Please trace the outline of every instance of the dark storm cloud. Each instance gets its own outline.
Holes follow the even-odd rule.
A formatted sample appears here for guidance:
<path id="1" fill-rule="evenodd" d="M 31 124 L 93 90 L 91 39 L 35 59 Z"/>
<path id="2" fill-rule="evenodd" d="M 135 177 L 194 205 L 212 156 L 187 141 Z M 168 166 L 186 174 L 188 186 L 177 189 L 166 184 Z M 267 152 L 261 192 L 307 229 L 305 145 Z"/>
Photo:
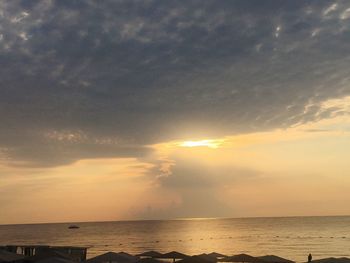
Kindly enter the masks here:
<path id="1" fill-rule="evenodd" d="M 210 136 L 264 130 L 291 125 L 329 116 L 331 112 L 320 114 L 320 102 L 350 94 L 349 79 L 350 4 L 346 1 L 199 1 L 194 0 L 180 1 L 49 1 L 1 1 L 0 6 L 0 150 L 8 157 L 18 161 L 27 161 L 41 165 L 57 165 L 88 157 L 139 156 L 148 153 L 145 145 L 186 136 Z"/>

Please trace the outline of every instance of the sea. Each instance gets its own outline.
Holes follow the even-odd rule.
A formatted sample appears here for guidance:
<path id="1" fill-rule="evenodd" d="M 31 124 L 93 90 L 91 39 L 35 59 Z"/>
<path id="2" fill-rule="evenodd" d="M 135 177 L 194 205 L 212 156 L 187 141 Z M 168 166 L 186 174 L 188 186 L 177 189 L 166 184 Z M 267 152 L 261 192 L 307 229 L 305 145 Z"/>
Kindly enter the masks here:
<path id="1" fill-rule="evenodd" d="M 299 262 L 305 262 L 309 253 L 313 254 L 313 259 L 329 257 L 350 257 L 350 216 L 340 216 L 338 217 L 303 217 L 257 218 L 213 219 L 161 220 L 141 221 L 91 222 L 73 223 L 81 227 L 77 229 L 69 229 L 70 223 L 36 224 L 10 225 L 0 225 L 0 245 L 18 244 L 25 245 L 49 245 L 72 246 L 83 246 L 88 247 L 88 258 L 110 251 L 122 251 L 135 254 L 150 250 L 155 250 L 161 252 L 177 251 L 192 255 L 203 253 L 217 252 L 227 255 L 232 255 L 240 253 L 245 253 L 255 256 L 269 255 L 273 254 Z"/>

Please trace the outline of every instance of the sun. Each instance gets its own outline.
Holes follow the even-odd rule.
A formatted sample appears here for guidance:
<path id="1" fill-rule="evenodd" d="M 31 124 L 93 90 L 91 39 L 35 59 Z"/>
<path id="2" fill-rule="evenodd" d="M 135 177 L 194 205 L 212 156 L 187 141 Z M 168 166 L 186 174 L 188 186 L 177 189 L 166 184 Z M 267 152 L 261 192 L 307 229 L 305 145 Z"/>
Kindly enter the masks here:
<path id="1" fill-rule="evenodd" d="M 206 147 L 215 149 L 219 147 L 223 142 L 223 140 L 220 140 L 209 139 L 205 140 L 194 140 L 184 141 L 178 144 L 179 146 L 184 147 Z"/>

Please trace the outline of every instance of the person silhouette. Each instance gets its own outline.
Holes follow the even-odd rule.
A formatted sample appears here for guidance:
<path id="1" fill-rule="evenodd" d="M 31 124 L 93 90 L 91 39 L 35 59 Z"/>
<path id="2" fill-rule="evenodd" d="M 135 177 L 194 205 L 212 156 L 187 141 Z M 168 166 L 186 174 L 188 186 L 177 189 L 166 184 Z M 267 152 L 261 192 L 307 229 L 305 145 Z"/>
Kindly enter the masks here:
<path id="1" fill-rule="evenodd" d="M 312 261 L 312 257 L 311 252 L 308 256 L 308 262 L 310 263 Z"/>

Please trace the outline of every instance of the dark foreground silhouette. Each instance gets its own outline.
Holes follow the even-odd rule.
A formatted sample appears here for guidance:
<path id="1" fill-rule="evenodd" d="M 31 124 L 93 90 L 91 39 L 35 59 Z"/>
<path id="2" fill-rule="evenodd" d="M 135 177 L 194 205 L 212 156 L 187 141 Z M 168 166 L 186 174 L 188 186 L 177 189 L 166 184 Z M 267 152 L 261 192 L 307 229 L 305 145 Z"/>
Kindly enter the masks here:
<path id="1" fill-rule="evenodd" d="M 134 255 L 129 254 L 125 252 L 109 252 L 87 259 L 87 247 L 57 246 L 39 246 L 17 245 L 0 247 L 0 263 L 76 263 L 80 262 L 93 263 L 162 263 L 166 262 L 187 263 L 206 263 L 229 262 L 256 263 L 296 263 L 294 261 L 280 257 L 275 255 L 253 256 L 246 254 L 240 254 L 229 256 L 215 252 L 207 254 L 205 253 L 197 255 L 187 255 L 176 251 L 172 251 L 167 253 L 163 253 L 155 251 L 149 251 Z M 319 263 L 350 263 L 350 258 L 328 258 L 312 260 L 312 255 L 308 254 L 308 262 Z"/>

